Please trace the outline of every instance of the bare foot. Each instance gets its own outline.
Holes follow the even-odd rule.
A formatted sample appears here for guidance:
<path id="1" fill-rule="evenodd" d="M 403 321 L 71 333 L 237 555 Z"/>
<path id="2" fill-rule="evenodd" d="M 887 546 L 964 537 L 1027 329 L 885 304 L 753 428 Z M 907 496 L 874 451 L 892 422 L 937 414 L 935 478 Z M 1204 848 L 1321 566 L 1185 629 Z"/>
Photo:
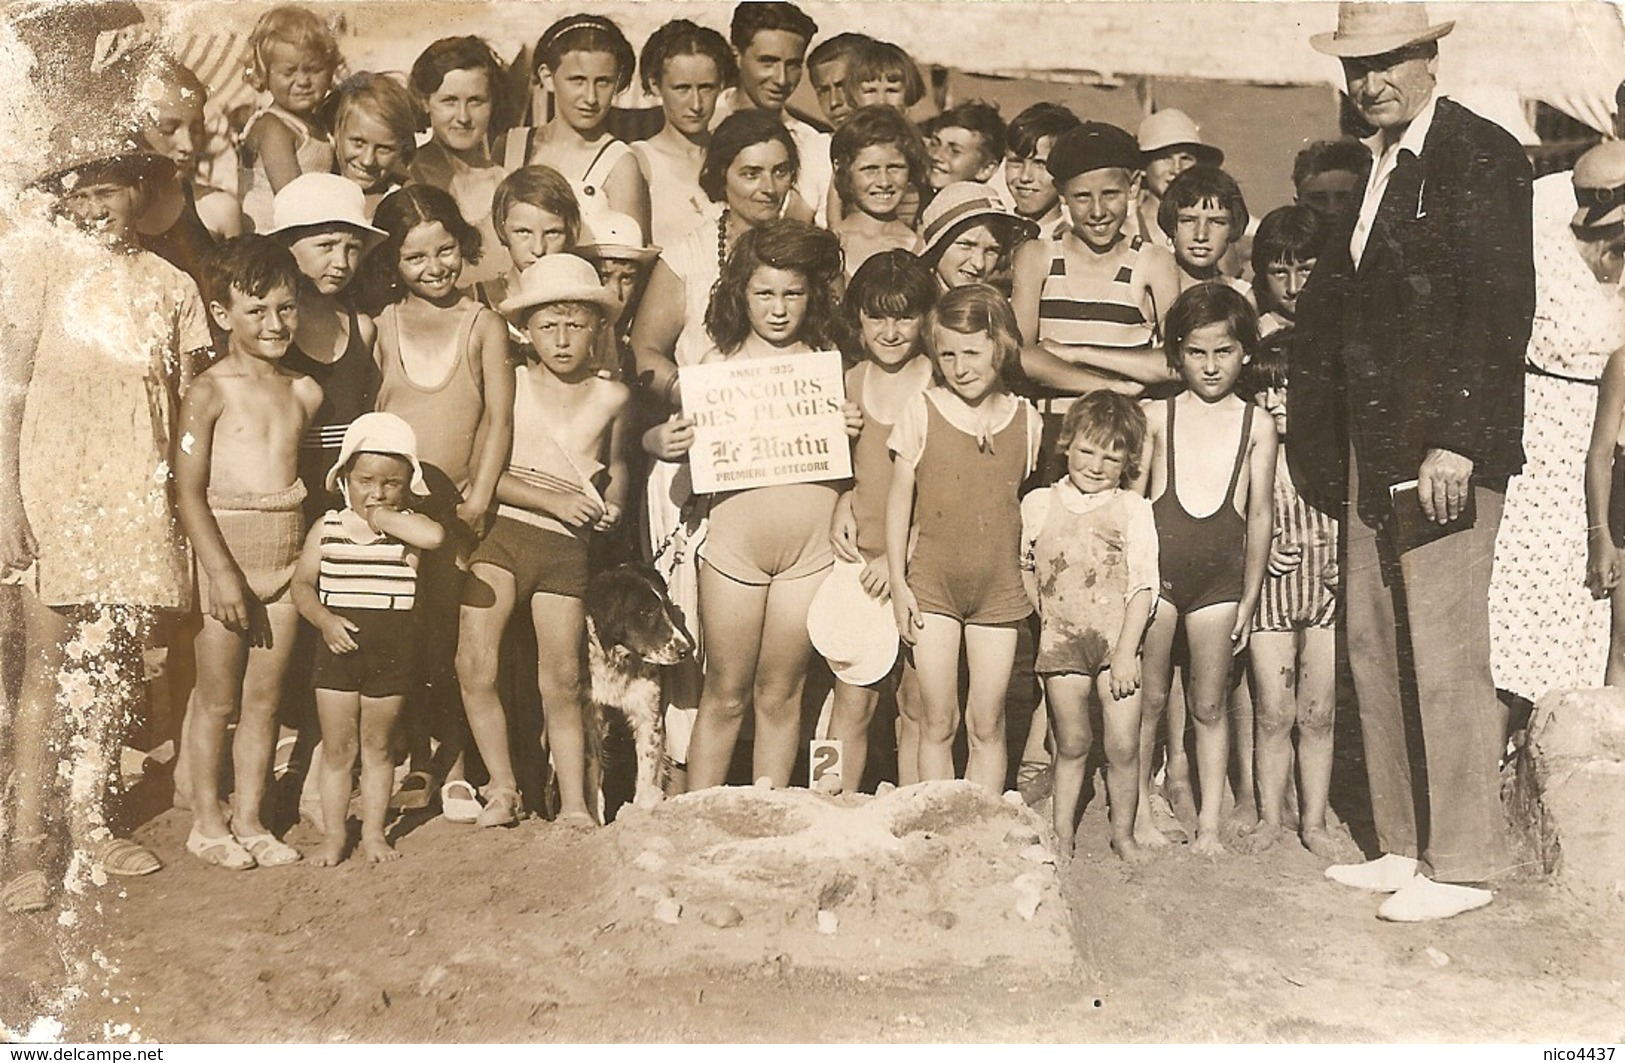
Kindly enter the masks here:
<path id="1" fill-rule="evenodd" d="M 1236 847 L 1240 852 L 1248 854 L 1258 854 L 1264 852 L 1276 844 L 1283 832 L 1280 824 L 1272 824 L 1266 821 L 1258 821 L 1252 829 L 1242 833 L 1236 842 Z"/>
<path id="2" fill-rule="evenodd" d="M 1306 828 L 1299 834 L 1304 847 L 1320 859 L 1334 862 L 1339 862 L 1354 859 L 1358 851 L 1345 832 L 1336 832 L 1326 829 Z"/>
<path id="3" fill-rule="evenodd" d="M 340 863 L 343 857 L 346 839 L 344 835 L 324 837 L 323 841 L 308 857 L 306 862 L 316 867 L 333 867 Z"/>
<path id="4" fill-rule="evenodd" d="M 364 836 L 361 840 L 358 847 L 358 855 L 370 863 L 381 863 L 399 859 L 403 855 L 393 849 L 386 837 L 380 836 L 368 837 Z"/>
<path id="5" fill-rule="evenodd" d="M 1192 851 L 1205 856 L 1216 856 L 1224 854 L 1226 850 L 1220 840 L 1216 830 L 1210 831 L 1199 830 L 1195 841 L 1192 845 Z"/>
<path id="6" fill-rule="evenodd" d="M 1149 815 L 1141 815 L 1136 817 L 1136 821 L 1133 829 L 1132 840 L 1139 845 L 1154 848 L 1161 848 L 1170 845 L 1170 839 L 1154 826 Z"/>
<path id="7" fill-rule="evenodd" d="M 1188 832 L 1191 825 L 1197 821 L 1198 813 L 1193 791 L 1187 782 L 1180 782 L 1170 779 L 1166 788 L 1174 816 Z"/>
<path id="8" fill-rule="evenodd" d="M 1247 830 L 1259 822 L 1259 817 L 1254 801 L 1250 798 L 1236 802 L 1226 819 L 1230 827 L 1242 830 Z"/>
<path id="9" fill-rule="evenodd" d="M 1133 864 L 1145 863 L 1149 858 L 1147 851 L 1140 846 L 1132 836 L 1120 836 L 1114 835 L 1111 840 L 1111 847 L 1118 857 L 1126 863 Z"/>

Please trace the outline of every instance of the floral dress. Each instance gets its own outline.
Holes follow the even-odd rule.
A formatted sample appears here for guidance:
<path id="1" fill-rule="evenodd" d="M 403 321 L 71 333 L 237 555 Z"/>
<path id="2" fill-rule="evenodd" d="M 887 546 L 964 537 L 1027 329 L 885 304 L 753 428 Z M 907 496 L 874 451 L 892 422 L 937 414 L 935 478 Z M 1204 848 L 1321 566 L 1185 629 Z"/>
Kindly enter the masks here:
<path id="1" fill-rule="evenodd" d="M 1625 304 L 1616 288 L 1599 285 L 1581 258 L 1568 225 L 1576 208 L 1569 173 L 1547 175 L 1535 183 L 1535 252 L 1537 303 L 1525 374 L 1524 471 L 1510 481 L 1496 545 L 1490 595 L 1492 665 L 1497 687 L 1534 701 L 1549 690 L 1602 685 L 1610 632 L 1609 602 L 1593 600 L 1584 584 L 1587 556 L 1587 518 L 1584 499 L 1585 463 L 1597 401 L 1597 384 L 1610 353 L 1625 344 Z"/>

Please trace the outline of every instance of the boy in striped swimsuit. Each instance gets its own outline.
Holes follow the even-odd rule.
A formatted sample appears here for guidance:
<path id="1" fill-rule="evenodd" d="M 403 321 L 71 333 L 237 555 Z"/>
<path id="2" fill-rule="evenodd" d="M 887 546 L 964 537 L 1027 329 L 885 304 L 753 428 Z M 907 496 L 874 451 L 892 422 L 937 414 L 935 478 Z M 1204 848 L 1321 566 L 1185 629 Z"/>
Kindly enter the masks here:
<path id="1" fill-rule="evenodd" d="M 1045 416 L 1045 456 L 1054 455 L 1060 420 L 1072 398 L 1104 387 L 1137 396 L 1148 386 L 1174 381 L 1165 358 L 1153 344 L 1161 318 L 1179 294 L 1178 270 L 1171 253 L 1125 233 L 1125 227 L 1141 183 L 1139 146 L 1127 131 L 1100 122 L 1085 122 L 1057 136 L 1046 162 L 1069 220 L 1054 236 L 1031 240 L 1019 248 L 1014 261 L 1012 303 L 1023 338 L 1022 367 L 1028 377 L 1055 396 L 1040 404 Z M 1059 470 L 1047 469 L 1045 477 L 1052 481 Z"/>
<path id="2" fill-rule="evenodd" d="M 311 529 L 293 577 L 293 597 L 301 615 L 319 631 L 313 678 L 322 734 L 320 779 L 324 840 L 309 861 L 318 866 L 335 866 L 344 855 L 352 774 L 359 745 L 361 758 L 362 832 L 358 852 L 373 863 L 397 858 L 383 830 L 394 770 L 392 742 L 413 673 L 412 628 L 419 554 L 440 547 L 446 534 L 439 522 L 407 508 L 413 495 L 427 497 L 413 428 L 395 414 L 375 412 L 359 416 L 346 430 L 337 462 L 327 476 L 327 490 L 344 496 L 345 509 L 328 511 Z"/>

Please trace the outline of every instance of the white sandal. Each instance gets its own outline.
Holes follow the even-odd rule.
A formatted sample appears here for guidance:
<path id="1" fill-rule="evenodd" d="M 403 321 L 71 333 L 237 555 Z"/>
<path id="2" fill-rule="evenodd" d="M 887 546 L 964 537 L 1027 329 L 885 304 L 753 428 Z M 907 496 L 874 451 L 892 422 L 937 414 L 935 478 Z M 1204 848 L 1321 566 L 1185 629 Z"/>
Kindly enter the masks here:
<path id="1" fill-rule="evenodd" d="M 478 799 L 474 787 L 465 780 L 458 779 L 446 782 L 440 789 L 442 815 L 447 821 L 457 823 L 475 823 L 484 807 Z"/>
<path id="2" fill-rule="evenodd" d="M 205 863 L 231 870 L 246 870 L 255 868 L 257 864 L 255 857 L 230 833 L 220 838 L 212 838 L 202 835 L 195 826 L 191 831 L 185 844 L 185 849 Z"/>

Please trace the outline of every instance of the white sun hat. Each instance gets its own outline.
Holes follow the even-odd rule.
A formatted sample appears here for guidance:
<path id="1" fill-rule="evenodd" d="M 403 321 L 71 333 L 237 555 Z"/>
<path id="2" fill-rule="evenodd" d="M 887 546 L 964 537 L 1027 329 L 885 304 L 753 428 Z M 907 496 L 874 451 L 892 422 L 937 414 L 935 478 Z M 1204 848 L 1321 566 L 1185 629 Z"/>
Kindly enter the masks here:
<path id="1" fill-rule="evenodd" d="M 554 302 L 583 302 L 598 305 L 611 319 L 620 312 L 621 305 L 615 294 L 602 284 L 595 268 L 584 259 L 574 254 L 561 253 L 540 257 L 520 274 L 519 283 L 497 307 L 498 311 L 511 322 L 523 328 L 532 308 Z"/>
<path id="2" fill-rule="evenodd" d="M 410 424 L 396 414 L 375 411 L 363 414 L 350 424 L 343 437 L 338 458 L 328 473 L 325 481 L 328 492 L 337 493 L 340 472 L 356 453 L 376 453 L 396 456 L 408 461 L 412 467 L 411 491 L 416 495 L 426 498 L 429 494 L 418 457 L 416 435 Z"/>
<path id="3" fill-rule="evenodd" d="M 365 197 L 360 187 L 342 176 L 328 173 L 305 173 L 295 178 L 280 189 L 273 199 L 273 225 L 266 235 L 276 235 L 299 229 L 337 224 L 352 228 L 360 234 L 365 242 L 364 251 L 368 251 L 387 238 L 387 232 L 370 224 L 365 216 Z"/>
<path id="4" fill-rule="evenodd" d="M 897 658 L 899 637 L 890 601 L 872 598 L 860 583 L 864 563 L 837 561 L 817 592 L 809 608 L 807 626 L 812 644 L 826 659 L 837 678 L 853 686 L 866 686 L 879 681 L 890 672 Z"/>

